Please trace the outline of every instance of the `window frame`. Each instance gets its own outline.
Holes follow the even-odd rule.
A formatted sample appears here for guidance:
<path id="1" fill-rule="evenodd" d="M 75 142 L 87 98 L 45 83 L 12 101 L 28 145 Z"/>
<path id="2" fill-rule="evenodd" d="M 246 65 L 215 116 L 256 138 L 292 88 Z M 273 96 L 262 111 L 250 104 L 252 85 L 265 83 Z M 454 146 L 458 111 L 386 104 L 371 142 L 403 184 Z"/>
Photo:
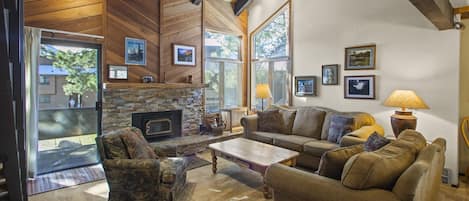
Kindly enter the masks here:
<path id="1" fill-rule="evenodd" d="M 219 93 L 218 91 L 219 99 L 219 105 L 220 111 L 224 108 L 225 104 L 225 64 L 230 63 L 237 64 L 240 71 L 239 78 L 242 82 L 243 76 L 243 66 L 245 63 L 242 56 L 243 52 L 243 36 L 235 33 L 224 32 L 208 29 L 204 30 L 204 41 L 205 39 L 205 34 L 208 32 L 226 35 L 234 36 L 238 38 L 240 43 L 238 50 L 238 59 L 224 58 L 216 57 L 212 57 L 204 56 L 204 78 L 205 76 L 206 66 L 208 62 L 218 63 L 219 67 Z M 239 107 L 243 107 L 243 103 L 242 97 L 240 97 L 240 103 Z M 241 92 L 241 96 L 243 95 L 243 87 L 240 88 Z M 206 52 L 205 45 L 204 43 L 204 52 Z M 204 99 L 206 102 L 206 95 Z"/>
<path id="2" fill-rule="evenodd" d="M 269 86 L 273 86 L 273 81 L 274 63 L 277 62 L 284 61 L 288 62 L 287 65 L 288 75 L 286 79 L 289 85 L 287 89 L 287 97 L 288 99 L 287 104 L 292 106 L 292 99 L 293 97 L 292 92 L 293 80 L 292 82 L 293 68 L 293 36 L 292 11 L 292 7 L 291 0 L 287 0 L 285 3 L 263 22 L 257 27 L 249 34 L 249 66 L 248 75 L 249 81 L 248 94 L 249 96 L 248 101 L 248 105 L 251 109 L 256 107 L 256 99 L 253 93 L 255 88 L 253 79 L 255 79 L 255 75 L 253 72 L 255 69 L 256 63 L 268 62 L 268 82 Z M 256 34 L 261 31 L 277 17 L 281 15 L 287 8 L 289 17 L 288 20 L 288 56 L 280 56 L 269 58 L 255 58 L 255 41 L 254 41 Z M 272 99 L 269 99 L 267 104 L 271 104 Z"/>
<path id="3" fill-rule="evenodd" d="M 39 83 L 41 86 L 45 86 L 50 85 L 50 80 L 48 75 L 39 75 Z"/>

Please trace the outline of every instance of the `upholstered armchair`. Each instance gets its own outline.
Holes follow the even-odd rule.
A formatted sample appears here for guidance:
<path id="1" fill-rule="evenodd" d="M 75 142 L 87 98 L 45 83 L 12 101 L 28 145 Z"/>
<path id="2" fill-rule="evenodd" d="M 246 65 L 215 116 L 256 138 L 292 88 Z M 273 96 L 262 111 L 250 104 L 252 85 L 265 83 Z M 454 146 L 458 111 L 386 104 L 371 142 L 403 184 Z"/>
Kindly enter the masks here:
<path id="1" fill-rule="evenodd" d="M 187 166 L 185 158 L 159 158 L 144 138 L 140 130 L 136 128 L 125 128 L 97 137 L 96 140 L 108 184 L 110 189 L 109 196 L 109 201 L 174 201 L 183 191 L 186 181 L 186 168 Z"/>

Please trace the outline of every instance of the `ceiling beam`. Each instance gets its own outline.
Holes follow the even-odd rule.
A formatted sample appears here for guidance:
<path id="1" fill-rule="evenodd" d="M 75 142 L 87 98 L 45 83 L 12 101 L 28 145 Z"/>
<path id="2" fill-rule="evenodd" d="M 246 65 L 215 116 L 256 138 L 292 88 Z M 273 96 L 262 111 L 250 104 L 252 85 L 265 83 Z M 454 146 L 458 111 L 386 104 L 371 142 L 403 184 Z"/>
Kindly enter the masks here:
<path id="1" fill-rule="evenodd" d="M 469 19 L 469 6 L 464 6 L 466 7 L 455 8 L 454 10 L 454 14 L 461 14 L 461 18 L 464 19 Z"/>
<path id="2" fill-rule="evenodd" d="M 454 9 L 448 0 L 408 0 L 425 16 L 440 30 L 445 30 L 454 28 L 454 16 L 453 18 Z"/>

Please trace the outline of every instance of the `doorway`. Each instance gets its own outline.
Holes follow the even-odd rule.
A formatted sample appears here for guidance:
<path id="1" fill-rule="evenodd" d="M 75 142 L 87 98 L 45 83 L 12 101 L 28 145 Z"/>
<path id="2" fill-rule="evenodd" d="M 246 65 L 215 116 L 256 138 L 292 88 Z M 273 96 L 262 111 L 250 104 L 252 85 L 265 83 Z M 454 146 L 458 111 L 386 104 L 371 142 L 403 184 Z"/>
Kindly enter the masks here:
<path id="1" fill-rule="evenodd" d="M 38 116 L 38 150 L 37 173 L 42 174 L 91 165 L 99 163 L 95 138 L 100 134 L 101 112 L 98 104 L 101 100 L 101 64 L 101 45 L 48 39 L 42 39 L 41 44 L 37 84 Z"/>

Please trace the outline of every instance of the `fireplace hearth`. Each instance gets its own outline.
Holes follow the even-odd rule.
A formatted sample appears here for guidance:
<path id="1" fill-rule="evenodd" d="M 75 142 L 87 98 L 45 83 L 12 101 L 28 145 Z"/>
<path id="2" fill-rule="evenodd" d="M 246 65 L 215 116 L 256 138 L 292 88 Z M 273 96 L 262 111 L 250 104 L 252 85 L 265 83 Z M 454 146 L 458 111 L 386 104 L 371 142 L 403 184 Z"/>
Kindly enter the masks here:
<path id="1" fill-rule="evenodd" d="M 174 110 L 170 111 L 155 112 L 137 113 L 132 113 L 132 126 L 141 129 L 144 136 L 148 141 L 158 141 L 176 137 L 181 137 L 182 133 L 182 110 Z"/>

